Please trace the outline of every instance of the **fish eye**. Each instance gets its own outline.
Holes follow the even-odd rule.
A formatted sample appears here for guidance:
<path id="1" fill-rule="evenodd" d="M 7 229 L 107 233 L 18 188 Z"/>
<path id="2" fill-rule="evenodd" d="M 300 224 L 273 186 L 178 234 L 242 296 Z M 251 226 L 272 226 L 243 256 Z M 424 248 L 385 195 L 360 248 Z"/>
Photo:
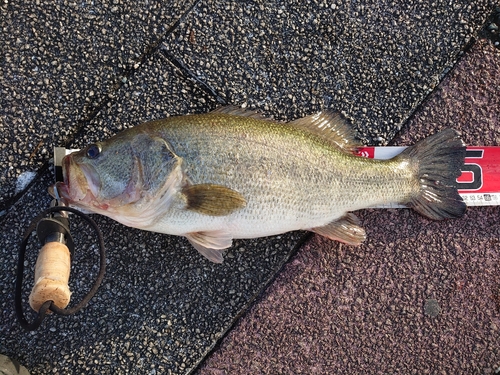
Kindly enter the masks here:
<path id="1" fill-rule="evenodd" d="M 91 159 L 94 159 L 98 157 L 101 151 L 101 147 L 97 144 L 92 144 L 88 146 L 86 152 L 87 157 Z"/>

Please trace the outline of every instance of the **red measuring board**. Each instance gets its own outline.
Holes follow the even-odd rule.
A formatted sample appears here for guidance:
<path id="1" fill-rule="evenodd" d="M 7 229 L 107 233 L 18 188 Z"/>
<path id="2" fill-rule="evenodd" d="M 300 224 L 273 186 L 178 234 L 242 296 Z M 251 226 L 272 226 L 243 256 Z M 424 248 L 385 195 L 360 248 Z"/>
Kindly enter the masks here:
<path id="1" fill-rule="evenodd" d="M 459 193 L 468 206 L 500 205 L 500 147 L 494 146 L 468 146 L 466 152 L 466 156 L 464 165 L 462 169 L 462 174 L 457 180 Z M 358 149 L 358 155 L 365 157 L 377 159 L 390 159 L 403 151 L 407 147 L 363 147 Z M 402 207 L 399 205 L 385 205 L 382 207 Z"/>

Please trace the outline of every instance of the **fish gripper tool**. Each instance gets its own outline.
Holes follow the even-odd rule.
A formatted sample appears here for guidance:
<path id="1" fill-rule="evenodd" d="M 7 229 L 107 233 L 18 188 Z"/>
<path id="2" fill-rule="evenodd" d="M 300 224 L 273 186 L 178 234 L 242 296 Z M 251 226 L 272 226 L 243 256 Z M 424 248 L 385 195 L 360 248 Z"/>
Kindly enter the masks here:
<path id="1" fill-rule="evenodd" d="M 38 215 L 32 222 L 24 234 L 19 250 L 15 296 L 15 308 L 17 317 L 22 327 L 29 331 L 37 329 L 47 315 L 52 312 L 59 315 L 71 315 L 82 309 L 94 295 L 99 287 L 104 277 L 106 261 L 103 237 L 96 223 L 87 215 L 73 208 L 66 206 L 62 200 L 56 198 L 52 202 L 50 207 Z M 74 307 L 68 308 L 71 293 L 68 286 L 71 264 L 71 259 L 75 247 L 70 231 L 68 213 L 72 213 L 83 218 L 94 230 L 98 239 L 100 258 L 100 269 L 96 280 L 87 295 Z M 29 303 L 32 309 L 36 312 L 36 316 L 31 323 L 25 318 L 22 301 L 23 278 L 26 248 L 32 233 L 35 229 L 42 248 L 39 252 L 35 267 L 34 285 L 29 296 Z"/>

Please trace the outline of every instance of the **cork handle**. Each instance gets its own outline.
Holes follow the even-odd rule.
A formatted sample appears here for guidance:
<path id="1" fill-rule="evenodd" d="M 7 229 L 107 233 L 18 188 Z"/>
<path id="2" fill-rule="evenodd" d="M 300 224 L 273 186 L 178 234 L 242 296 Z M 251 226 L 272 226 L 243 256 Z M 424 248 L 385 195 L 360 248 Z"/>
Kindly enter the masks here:
<path id="1" fill-rule="evenodd" d="M 70 272 L 70 253 L 67 246 L 59 242 L 47 242 L 42 248 L 38 256 L 35 268 L 35 284 L 29 297 L 29 302 L 32 309 L 38 312 L 43 303 L 47 301 L 52 300 L 57 307 L 64 308 L 69 304 L 71 294 L 68 284 Z"/>

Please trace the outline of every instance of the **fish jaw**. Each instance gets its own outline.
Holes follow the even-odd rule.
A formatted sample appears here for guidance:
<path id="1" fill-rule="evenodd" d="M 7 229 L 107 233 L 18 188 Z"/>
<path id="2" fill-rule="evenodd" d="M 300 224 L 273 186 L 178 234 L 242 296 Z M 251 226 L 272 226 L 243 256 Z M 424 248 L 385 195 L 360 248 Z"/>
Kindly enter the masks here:
<path id="1" fill-rule="evenodd" d="M 58 191 L 61 197 L 67 201 L 71 205 L 86 208 L 90 210 L 94 207 L 104 210 L 108 209 L 108 205 L 99 203 L 97 197 L 100 184 L 99 176 L 91 166 L 84 164 L 77 164 L 74 160 L 71 154 L 64 157 L 62 162 L 64 182 L 60 182 L 56 183 L 55 187 Z"/>

